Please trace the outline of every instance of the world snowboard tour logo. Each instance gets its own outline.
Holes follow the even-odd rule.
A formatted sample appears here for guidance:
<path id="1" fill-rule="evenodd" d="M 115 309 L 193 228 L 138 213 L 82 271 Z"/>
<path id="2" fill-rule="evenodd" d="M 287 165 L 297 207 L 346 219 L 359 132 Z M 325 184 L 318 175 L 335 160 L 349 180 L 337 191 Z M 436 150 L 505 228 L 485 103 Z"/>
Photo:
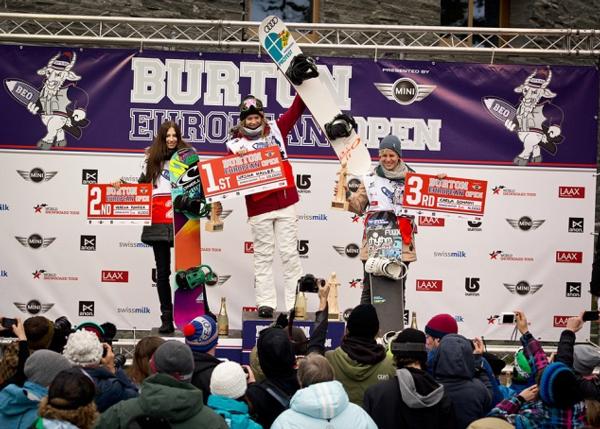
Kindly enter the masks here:
<path id="1" fill-rule="evenodd" d="M 55 206 L 51 206 L 46 203 L 41 203 L 33 206 L 34 213 L 44 214 L 49 215 L 73 215 L 77 216 L 81 213 L 77 210 L 62 210 Z"/>
<path id="2" fill-rule="evenodd" d="M 516 256 L 511 253 L 508 253 L 501 250 L 494 250 L 488 254 L 491 260 L 501 261 L 508 262 L 533 262 L 535 258 L 527 256 Z"/>
<path id="3" fill-rule="evenodd" d="M 401 105 L 409 105 L 415 102 L 421 101 L 431 94 L 435 90 L 436 85 L 417 84 L 413 79 L 403 77 L 390 84 L 388 83 L 374 83 L 374 85 L 384 97 Z"/>
<path id="4" fill-rule="evenodd" d="M 519 197 L 537 197 L 537 192 L 522 191 L 515 188 L 509 188 L 504 185 L 497 185 L 492 188 L 492 195 L 506 196 Z"/>
<path id="5" fill-rule="evenodd" d="M 363 288 L 363 279 L 361 278 L 356 278 L 349 281 L 349 287 L 352 288 Z"/>
<path id="6" fill-rule="evenodd" d="M 34 183 L 39 183 L 51 180 L 58 172 L 57 171 L 45 172 L 42 168 L 36 167 L 30 170 L 29 172 L 24 170 L 16 170 L 17 172 L 24 180 L 33 182 Z"/>
<path id="7" fill-rule="evenodd" d="M 56 281 L 77 281 L 80 279 L 76 276 L 66 275 L 61 275 L 54 273 L 49 272 L 44 269 L 38 269 L 32 273 L 33 279 L 37 280 Z"/>
<path id="8" fill-rule="evenodd" d="M 56 239 L 55 237 L 49 237 L 45 238 L 35 232 L 28 237 L 15 236 L 15 238 L 19 243 L 25 247 L 28 247 L 34 249 L 45 248 L 51 245 Z"/>

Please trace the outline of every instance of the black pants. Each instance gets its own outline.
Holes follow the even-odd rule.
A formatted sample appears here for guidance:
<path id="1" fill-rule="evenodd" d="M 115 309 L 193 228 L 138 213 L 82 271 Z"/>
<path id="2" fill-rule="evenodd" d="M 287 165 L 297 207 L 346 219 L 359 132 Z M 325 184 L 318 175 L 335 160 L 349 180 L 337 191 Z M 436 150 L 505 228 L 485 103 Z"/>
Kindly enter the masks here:
<path id="1" fill-rule="evenodd" d="M 365 271 L 365 267 L 366 261 L 363 261 L 363 288 L 361 293 L 360 304 L 371 304 L 370 274 Z M 406 290 L 405 292 L 406 286 L 405 287 L 406 276 L 401 280 L 403 291 L 403 300 L 404 308 L 406 308 Z M 405 262 L 407 269 L 411 262 Z"/>
<path id="2" fill-rule="evenodd" d="M 170 244 L 167 242 L 157 242 L 152 245 L 154 253 L 156 265 L 156 273 L 157 289 L 160 305 L 160 310 L 163 315 L 167 312 L 172 312 L 173 308 L 170 281 L 169 281 L 171 272 L 170 269 L 171 255 Z"/>

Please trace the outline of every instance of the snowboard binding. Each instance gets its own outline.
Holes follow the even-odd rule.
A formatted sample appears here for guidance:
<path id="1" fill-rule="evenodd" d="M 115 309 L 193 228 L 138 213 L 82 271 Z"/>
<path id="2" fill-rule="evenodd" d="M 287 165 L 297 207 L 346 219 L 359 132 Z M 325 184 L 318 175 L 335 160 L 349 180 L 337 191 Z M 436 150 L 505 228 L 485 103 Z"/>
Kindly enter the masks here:
<path id="1" fill-rule="evenodd" d="M 318 77 L 319 73 L 316 65 L 314 59 L 303 54 L 298 54 L 293 58 L 291 63 L 285 74 L 294 85 L 301 85 L 305 80 Z"/>
<path id="2" fill-rule="evenodd" d="M 327 136 L 330 140 L 334 140 L 340 138 L 345 138 L 350 136 L 353 130 L 357 131 L 357 125 L 354 119 L 350 116 L 346 114 L 342 113 L 337 115 L 336 115 L 332 121 L 325 124 L 325 129 Z"/>
<path id="3" fill-rule="evenodd" d="M 218 276 L 209 265 L 200 265 L 200 266 L 194 267 L 184 271 L 177 271 L 175 279 L 176 283 L 179 288 L 185 290 L 191 290 L 201 285 L 205 285 L 214 286 L 218 281 Z"/>
<path id="4" fill-rule="evenodd" d="M 176 211 L 181 212 L 189 213 L 203 217 L 210 215 L 211 205 L 206 203 L 206 201 L 203 195 L 194 198 L 184 194 L 177 196 L 173 202 L 173 206 Z"/>

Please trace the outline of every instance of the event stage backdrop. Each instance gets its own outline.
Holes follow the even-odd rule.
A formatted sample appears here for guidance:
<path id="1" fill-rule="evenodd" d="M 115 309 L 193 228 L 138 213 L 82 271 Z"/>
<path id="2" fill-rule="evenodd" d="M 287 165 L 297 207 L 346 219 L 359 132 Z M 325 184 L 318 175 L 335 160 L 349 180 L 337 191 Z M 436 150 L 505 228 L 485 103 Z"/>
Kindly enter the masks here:
<path id="1" fill-rule="evenodd" d="M 507 340 L 513 327 L 498 324 L 498 314 L 516 309 L 526 310 L 536 336 L 556 340 L 567 317 L 589 307 L 588 287 L 593 256 L 593 240 L 598 100 L 598 71 L 592 67 L 493 65 L 334 58 L 318 58 L 323 78 L 335 93 L 340 108 L 355 115 L 361 136 L 376 157 L 379 138 L 394 132 L 402 141 L 404 159 L 418 172 L 484 179 L 489 184 L 485 218 L 481 221 L 418 217 L 417 262 L 411 265 L 407 283 L 407 308 L 417 312 L 420 327 L 434 314 L 447 311 L 455 316 L 464 335 Z M 223 156 L 229 127 L 237 121 L 237 105 L 248 92 L 262 99 L 269 114 L 278 115 L 290 105 L 294 95 L 287 81 L 265 57 L 246 55 L 45 47 L 1 46 L 0 110 L 6 123 L 0 137 L 0 220 L 3 249 L 0 261 L 1 315 L 43 314 L 51 319 L 64 314 L 75 321 L 112 321 L 122 328 L 147 329 L 158 324 L 158 304 L 153 282 L 153 251 L 139 241 L 141 227 L 86 224 L 86 183 L 138 178 L 143 154 L 160 123 L 168 117 L 181 123 L 185 139 L 204 157 Z M 359 302 L 362 268 L 355 254 L 362 236 L 362 218 L 329 209 L 338 161 L 307 110 L 287 141 L 301 198 L 297 208 L 300 230 L 298 248 L 306 271 L 325 277 L 334 270 L 340 281 L 340 309 L 349 308 Z M 227 296 L 231 327 L 241 327 L 241 307 L 254 304 L 251 237 L 243 200 L 231 200 L 224 204 L 225 232 L 202 234 L 203 260 L 219 274 L 219 284 L 208 289 L 209 303 L 217 312 L 220 296 Z M 511 132 L 504 122 L 525 97 L 532 100 L 530 118 Z M 55 79 L 59 70 L 66 79 L 52 100 L 46 79 Z M 40 102 L 27 106 L 40 90 Z M 33 114 L 29 111 L 55 112 L 51 115 Z M 519 154 L 523 158 L 519 166 L 512 162 Z M 280 267 L 275 281 L 281 286 Z M 308 303 L 315 308 L 315 296 Z"/>

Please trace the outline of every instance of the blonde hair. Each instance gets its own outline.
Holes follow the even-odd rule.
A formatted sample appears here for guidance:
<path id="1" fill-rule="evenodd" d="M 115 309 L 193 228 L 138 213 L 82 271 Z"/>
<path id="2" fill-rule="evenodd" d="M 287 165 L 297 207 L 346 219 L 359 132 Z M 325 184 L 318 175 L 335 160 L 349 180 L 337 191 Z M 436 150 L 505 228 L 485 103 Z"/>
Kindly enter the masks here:
<path id="1" fill-rule="evenodd" d="M 38 412 L 40 417 L 51 419 L 67 421 L 82 429 L 93 429 L 96 421 L 99 416 L 95 402 L 93 401 L 86 405 L 72 410 L 65 410 L 56 408 L 48 403 L 48 398 L 46 395 L 41 401 L 38 408 Z"/>
<path id="2" fill-rule="evenodd" d="M 586 419 L 589 425 L 594 428 L 600 428 L 600 402 L 596 400 L 586 399 L 585 401 L 586 415 Z"/>
<path id="3" fill-rule="evenodd" d="M 315 353 L 311 353 L 304 358 L 300 360 L 297 372 L 298 381 L 303 388 L 317 383 L 330 381 L 334 380 L 334 373 L 333 369 L 326 358 L 319 354 Z"/>

